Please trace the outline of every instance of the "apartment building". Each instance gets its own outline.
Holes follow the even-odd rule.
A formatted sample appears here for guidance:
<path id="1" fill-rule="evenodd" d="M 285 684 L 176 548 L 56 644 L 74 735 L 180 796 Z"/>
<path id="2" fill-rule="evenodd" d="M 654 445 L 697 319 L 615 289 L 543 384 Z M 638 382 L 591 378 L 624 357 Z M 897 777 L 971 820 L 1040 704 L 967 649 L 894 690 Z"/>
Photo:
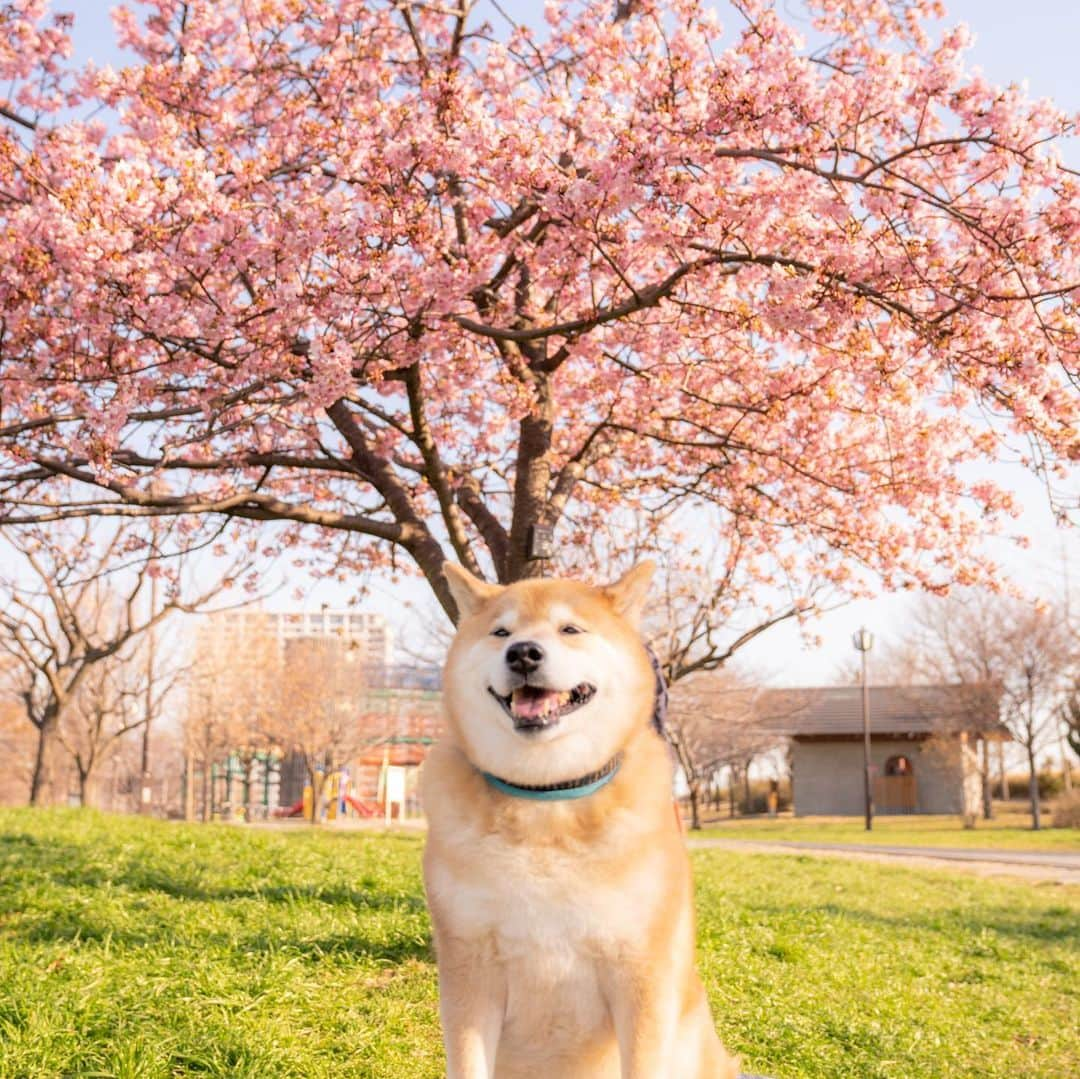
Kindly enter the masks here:
<path id="1" fill-rule="evenodd" d="M 244 647 L 247 643 L 258 640 L 271 641 L 281 649 L 286 641 L 303 638 L 338 639 L 351 651 L 358 666 L 376 669 L 389 667 L 393 664 L 394 652 L 392 630 L 384 616 L 379 613 L 324 609 L 313 611 L 296 611 L 274 612 L 256 609 L 220 612 L 206 618 L 200 628 L 200 636 L 208 646 L 220 648 Z"/>

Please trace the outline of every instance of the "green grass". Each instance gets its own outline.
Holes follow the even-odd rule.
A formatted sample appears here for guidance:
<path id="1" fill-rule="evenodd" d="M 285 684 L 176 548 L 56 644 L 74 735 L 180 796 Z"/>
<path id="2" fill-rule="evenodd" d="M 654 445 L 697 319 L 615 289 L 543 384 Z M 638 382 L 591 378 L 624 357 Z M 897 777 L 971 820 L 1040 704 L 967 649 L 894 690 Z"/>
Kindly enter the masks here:
<path id="1" fill-rule="evenodd" d="M 739 839 L 915 846 L 998 849 L 1040 851 L 1068 851 L 1080 853 L 1080 829 L 1044 827 L 1038 831 L 1031 830 L 1026 815 L 1001 811 L 993 821 L 979 820 L 975 829 L 965 829 L 960 818 L 953 816 L 879 816 L 874 819 L 872 832 L 866 832 L 863 818 L 758 818 L 727 820 L 708 824 L 697 836 Z M 1045 813 L 1045 821 L 1049 825 L 1050 813 Z"/>
<path id="2" fill-rule="evenodd" d="M 176 1076 L 421 1079 L 442 1075 L 435 978 L 419 873 L 420 837 L 395 834 L 249 831 L 224 825 L 186 826 L 75 811 L 0 811 L 0 1077 L 112 1076 L 118 1079 Z M 1080 1073 L 1075 1032 L 1080 1012 L 1080 897 L 1076 890 L 797 856 L 738 854 L 696 851 L 701 967 L 724 1039 L 751 1069 L 783 1079 L 1062 1077 Z"/>

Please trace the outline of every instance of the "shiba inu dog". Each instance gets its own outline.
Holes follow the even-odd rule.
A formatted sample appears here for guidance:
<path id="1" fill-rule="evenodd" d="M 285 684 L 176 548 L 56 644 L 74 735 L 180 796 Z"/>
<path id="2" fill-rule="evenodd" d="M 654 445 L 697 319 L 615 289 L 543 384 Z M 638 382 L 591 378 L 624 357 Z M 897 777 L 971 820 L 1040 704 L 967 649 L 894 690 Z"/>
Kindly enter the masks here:
<path id="1" fill-rule="evenodd" d="M 423 871 L 438 960 L 441 1013 L 449 1079 L 734 1079 L 738 1068 L 719 1043 L 695 964 L 690 865 L 671 805 L 671 757 L 651 722 L 656 682 L 637 624 L 654 567 L 645 562 L 606 589 L 566 580 L 527 580 L 503 587 L 484 583 L 454 564 L 444 569 L 462 618 L 446 661 L 443 686 L 448 734 L 429 756 L 421 775 L 421 795 L 430 824 Z"/>

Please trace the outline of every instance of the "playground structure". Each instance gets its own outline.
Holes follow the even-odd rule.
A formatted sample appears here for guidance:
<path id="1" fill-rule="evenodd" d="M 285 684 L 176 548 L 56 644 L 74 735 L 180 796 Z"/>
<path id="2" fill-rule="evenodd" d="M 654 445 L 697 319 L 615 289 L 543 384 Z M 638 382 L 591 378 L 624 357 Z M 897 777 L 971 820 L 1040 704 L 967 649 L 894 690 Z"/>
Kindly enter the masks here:
<path id="1" fill-rule="evenodd" d="M 265 820 L 273 815 L 278 806 L 281 781 L 282 753 L 277 750 L 253 751 L 238 750 L 228 754 L 223 760 L 211 762 L 208 770 L 196 771 L 189 760 L 185 786 L 189 793 L 190 804 L 187 815 L 194 816 L 194 795 L 196 787 L 201 787 L 202 820 Z"/>
<path id="2" fill-rule="evenodd" d="M 200 752 L 198 745 L 187 751 L 184 812 L 188 819 L 252 821 L 294 817 L 332 821 L 344 818 L 381 816 L 386 820 L 406 819 L 420 813 L 416 790 L 418 769 L 441 726 L 441 698 L 430 671 L 395 667 L 376 670 L 358 670 L 346 704 L 355 718 L 355 729 L 346 736 L 356 748 L 351 754 L 326 748 L 326 766 L 312 774 L 298 744 L 269 745 L 258 738 L 225 751 Z M 222 707 L 247 699 L 238 691 L 226 698 Z M 258 723 L 236 725 L 258 731 Z M 319 759 L 324 751 L 308 748 Z"/>
<path id="3" fill-rule="evenodd" d="M 340 819 L 365 819 L 404 820 L 421 814 L 417 794 L 417 775 L 433 736 L 392 736 L 373 740 L 349 765 L 332 770 L 316 769 L 315 784 L 311 782 L 301 756 L 276 750 L 254 752 L 238 750 L 211 764 L 208 775 L 194 775 L 195 782 L 203 781 L 203 820 L 256 821 L 295 818 L 333 822 Z"/>

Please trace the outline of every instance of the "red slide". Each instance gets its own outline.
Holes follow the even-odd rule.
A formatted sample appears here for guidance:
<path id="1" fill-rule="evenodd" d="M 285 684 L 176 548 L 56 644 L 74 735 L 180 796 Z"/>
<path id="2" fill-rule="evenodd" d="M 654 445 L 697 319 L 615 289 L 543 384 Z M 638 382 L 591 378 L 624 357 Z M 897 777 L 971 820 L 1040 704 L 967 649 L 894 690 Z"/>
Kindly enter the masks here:
<path id="1" fill-rule="evenodd" d="M 289 807 L 279 807 L 274 810 L 274 816 L 280 818 L 289 818 L 303 815 L 303 798 Z"/>
<path id="2" fill-rule="evenodd" d="M 347 794 L 344 799 L 345 803 L 361 816 L 366 817 L 372 817 L 377 815 L 379 811 L 378 804 L 370 802 L 362 802 Z"/>

